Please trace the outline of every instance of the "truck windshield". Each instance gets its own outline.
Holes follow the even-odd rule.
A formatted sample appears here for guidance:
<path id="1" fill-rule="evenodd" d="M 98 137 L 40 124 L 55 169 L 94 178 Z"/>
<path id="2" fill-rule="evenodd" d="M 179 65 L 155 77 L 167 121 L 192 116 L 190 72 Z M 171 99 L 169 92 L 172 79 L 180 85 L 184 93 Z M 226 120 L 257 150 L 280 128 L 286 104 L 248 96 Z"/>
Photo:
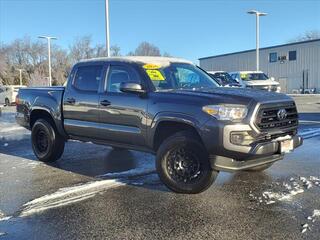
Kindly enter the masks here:
<path id="1" fill-rule="evenodd" d="M 162 67 L 157 67 L 156 65 L 152 65 L 156 67 L 143 67 L 146 73 L 150 79 L 157 90 L 184 89 L 192 90 L 201 89 L 214 88 L 219 86 L 211 77 L 202 70 L 191 64 L 179 63 L 173 63 L 168 66 Z"/>
<path id="2" fill-rule="evenodd" d="M 267 80 L 268 78 L 269 77 L 265 74 L 263 73 L 244 73 L 246 74 L 241 74 L 241 79 L 245 81 L 261 80 Z"/>

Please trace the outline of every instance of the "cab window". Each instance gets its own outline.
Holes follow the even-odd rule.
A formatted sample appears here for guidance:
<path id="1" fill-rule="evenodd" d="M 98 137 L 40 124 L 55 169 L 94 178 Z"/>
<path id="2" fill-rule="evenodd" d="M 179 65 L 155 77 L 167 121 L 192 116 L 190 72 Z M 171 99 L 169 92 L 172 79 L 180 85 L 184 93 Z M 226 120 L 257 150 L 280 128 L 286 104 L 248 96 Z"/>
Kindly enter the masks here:
<path id="1" fill-rule="evenodd" d="M 78 67 L 75 76 L 73 83 L 73 85 L 76 89 L 84 91 L 90 91 L 94 92 L 98 91 L 99 86 L 101 79 L 102 72 L 103 66 L 101 65 L 93 65 L 89 66 L 82 66 Z"/>

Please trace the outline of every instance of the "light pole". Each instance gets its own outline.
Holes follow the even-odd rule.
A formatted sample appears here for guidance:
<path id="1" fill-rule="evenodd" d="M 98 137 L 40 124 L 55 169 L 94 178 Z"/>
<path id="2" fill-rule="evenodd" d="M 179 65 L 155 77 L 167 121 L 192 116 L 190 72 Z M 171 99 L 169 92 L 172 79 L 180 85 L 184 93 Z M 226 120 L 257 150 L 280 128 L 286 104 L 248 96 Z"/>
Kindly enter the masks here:
<path id="1" fill-rule="evenodd" d="M 22 71 L 24 71 L 24 69 L 16 69 L 19 71 L 20 77 L 20 86 L 23 85 L 22 82 Z"/>
<path id="2" fill-rule="evenodd" d="M 110 39 L 109 34 L 110 36 L 109 27 L 109 0 L 105 0 L 105 19 L 106 35 L 106 45 L 107 57 L 110 57 Z"/>
<path id="3" fill-rule="evenodd" d="M 246 13 L 251 14 L 257 15 L 256 16 L 256 71 L 259 71 L 259 17 L 261 16 L 265 16 L 268 14 L 266 13 L 260 12 L 256 10 L 251 10 Z"/>
<path id="4" fill-rule="evenodd" d="M 49 86 L 52 86 L 52 81 L 51 66 L 51 39 L 56 40 L 58 39 L 56 37 L 46 36 L 40 36 L 37 38 L 40 38 L 47 39 L 48 45 L 48 57 L 49 73 Z"/>

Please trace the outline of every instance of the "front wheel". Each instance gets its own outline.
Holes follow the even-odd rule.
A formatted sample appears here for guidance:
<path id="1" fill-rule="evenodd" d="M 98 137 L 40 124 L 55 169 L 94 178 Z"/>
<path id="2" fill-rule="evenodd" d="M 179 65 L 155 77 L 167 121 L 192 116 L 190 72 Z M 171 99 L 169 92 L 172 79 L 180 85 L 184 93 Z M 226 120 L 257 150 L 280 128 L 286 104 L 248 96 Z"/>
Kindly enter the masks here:
<path id="1" fill-rule="evenodd" d="M 10 106 L 10 102 L 8 98 L 5 99 L 5 104 L 6 106 Z"/>
<path id="2" fill-rule="evenodd" d="M 177 133 L 165 140 L 161 145 L 157 152 L 156 161 L 156 167 L 160 178 L 167 187 L 172 190 L 179 193 L 200 193 L 210 187 L 218 175 L 218 172 L 211 169 L 209 159 L 206 150 L 194 134 L 187 131 L 184 131 Z"/>
<path id="3" fill-rule="evenodd" d="M 58 160 L 61 156 L 64 150 L 65 142 L 63 138 L 57 131 L 54 127 L 52 123 L 51 123 L 45 119 L 40 119 L 35 122 L 32 128 L 32 134 L 31 134 L 33 150 L 36 156 L 40 161 L 47 162 L 52 162 Z"/>

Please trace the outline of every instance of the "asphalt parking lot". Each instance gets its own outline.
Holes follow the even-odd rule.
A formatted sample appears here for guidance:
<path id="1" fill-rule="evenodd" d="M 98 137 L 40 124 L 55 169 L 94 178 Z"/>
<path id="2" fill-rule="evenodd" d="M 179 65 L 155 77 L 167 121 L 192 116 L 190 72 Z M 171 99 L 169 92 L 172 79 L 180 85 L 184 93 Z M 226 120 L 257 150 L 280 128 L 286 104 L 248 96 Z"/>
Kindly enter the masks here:
<path id="1" fill-rule="evenodd" d="M 220 173 L 217 180 L 211 188 L 203 193 L 195 195 L 184 195 L 171 192 L 161 183 L 154 170 L 154 157 L 148 154 L 134 151 L 118 150 L 103 146 L 73 141 L 68 142 L 62 158 L 54 164 L 45 164 L 37 161 L 32 151 L 29 132 L 14 123 L 14 107 L 4 108 L 0 120 L 0 239 L 170 239 L 320 239 L 320 158 L 319 154 L 320 134 L 320 97 L 295 96 L 300 116 L 299 134 L 305 137 L 304 145 L 262 173 L 241 172 L 237 173 Z"/>

